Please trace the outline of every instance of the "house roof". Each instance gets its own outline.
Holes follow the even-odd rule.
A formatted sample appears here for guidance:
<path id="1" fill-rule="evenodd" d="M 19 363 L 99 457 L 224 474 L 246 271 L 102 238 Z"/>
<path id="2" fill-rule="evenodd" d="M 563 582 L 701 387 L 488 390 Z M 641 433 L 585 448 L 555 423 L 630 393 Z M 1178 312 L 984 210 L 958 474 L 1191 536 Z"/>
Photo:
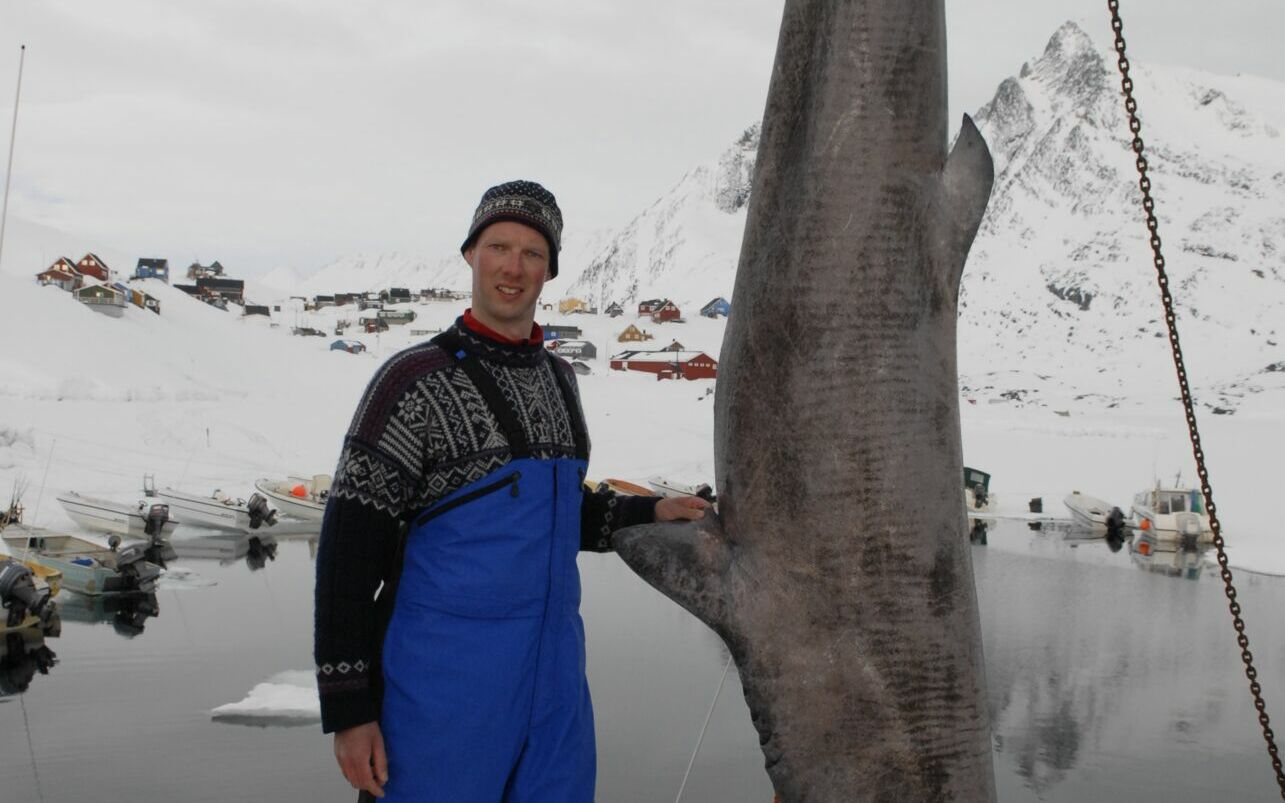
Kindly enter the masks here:
<path id="1" fill-rule="evenodd" d="M 703 352 L 699 351 L 627 351 L 612 357 L 613 360 L 626 360 L 631 362 L 662 363 L 687 362 L 698 357 L 704 357 L 712 362 L 717 362 Z"/>

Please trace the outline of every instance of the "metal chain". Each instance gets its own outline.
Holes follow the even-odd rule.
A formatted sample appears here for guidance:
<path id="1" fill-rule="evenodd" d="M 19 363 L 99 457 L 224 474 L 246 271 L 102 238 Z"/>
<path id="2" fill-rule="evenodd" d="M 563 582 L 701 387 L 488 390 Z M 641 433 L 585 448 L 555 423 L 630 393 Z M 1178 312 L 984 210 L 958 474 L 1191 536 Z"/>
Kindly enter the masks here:
<path id="1" fill-rule="evenodd" d="M 1202 492 L 1209 517 L 1222 578 L 1250 690 L 1282 798 L 1285 801 L 1285 773 L 1274 737 L 1245 628 L 1227 556 L 1210 484 L 1180 343 L 1161 243 L 1143 143 L 1137 103 L 1133 95 L 1133 88 L 1119 8 L 1119 0 L 1108 0 L 1123 91 L 1139 176 L 1139 182 L 1157 277 L 1165 312 L 1165 318 Z"/>

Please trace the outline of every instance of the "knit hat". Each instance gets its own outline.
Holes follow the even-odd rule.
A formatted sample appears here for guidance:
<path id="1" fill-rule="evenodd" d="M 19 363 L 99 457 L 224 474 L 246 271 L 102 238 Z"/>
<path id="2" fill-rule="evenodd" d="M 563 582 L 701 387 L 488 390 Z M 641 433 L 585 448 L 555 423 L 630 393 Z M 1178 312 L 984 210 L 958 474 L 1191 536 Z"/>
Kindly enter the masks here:
<path id="1" fill-rule="evenodd" d="M 484 193 L 474 214 L 468 236 L 461 247 L 461 254 L 473 246 L 482 230 L 491 224 L 500 221 L 514 221 L 534 228 L 544 236 L 550 248 L 549 263 L 550 276 L 556 277 L 558 270 L 558 253 L 563 222 L 561 212 L 552 193 L 536 182 L 521 180 L 515 180 L 492 187 Z"/>

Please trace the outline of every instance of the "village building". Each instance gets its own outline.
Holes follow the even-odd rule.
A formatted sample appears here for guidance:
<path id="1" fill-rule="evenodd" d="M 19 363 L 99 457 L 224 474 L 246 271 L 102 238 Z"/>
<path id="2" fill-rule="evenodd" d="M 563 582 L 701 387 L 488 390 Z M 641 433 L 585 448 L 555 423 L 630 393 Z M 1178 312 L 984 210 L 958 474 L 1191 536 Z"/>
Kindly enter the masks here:
<path id="1" fill-rule="evenodd" d="M 649 316 L 666 303 L 667 299 L 650 299 L 638 303 L 638 316 Z"/>
<path id="2" fill-rule="evenodd" d="M 654 322 L 659 324 L 668 321 L 674 321 L 681 320 L 681 312 L 677 306 L 671 301 L 666 299 L 661 305 L 653 310 L 651 317 Z"/>
<path id="3" fill-rule="evenodd" d="M 267 317 L 271 317 L 269 308 L 265 305 L 253 305 L 247 304 L 243 310 L 243 316 L 250 316 L 255 315 Z"/>
<path id="4" fill-rule="evenodd" d="M 635 324 L 629 324 L 621 333 L 618 337 L 618 342 L 641 342 L 653 339 L 652 335 L 640 329 Z"/>
<path id="5" fill-rule="evenodd" d="M 313 309 L 320 309 L 336 305 L 336 298 L 332 295 L 316 295 L 313 301 Z"/>
<path id="6" fill-rule="evenodd" d="M 203 277 L 196 280 L 196 285 L 202 296 L 208 296 L 213 299 L 221 299 L 225 302 L 230 301 L 239 304 L 244 304 L 244 280 L 214 277 Z"/>
<path id="7" fill-rule="evenodd" d="M 387 295 L 387 300 L 393 303 L 409 303 L 413 300 L 409 288 L 390 288 Z"/>
<path id="8" fill-rule="evenodd" d="M 548 324 L 542 327 L 544 341 L 556 340 L 560 341 L 565 340 L 576 340 L 583 337 L 583 333 L 579 327 L 563 324 Z"/>
<path id="9" fill-rule="evenodd" d="M 717 297 L 701 308 L 700 315 L 710 318 L 727 317 L 730 313 L 730 304 L 724 297 Z"/>
<path id="10" fill-rule="evenodd" d="M 552 352 L 569 359 L 596 359 L 597 355 L 596 348 L 591 342 L 582 340 L 561 340 L 550 344 Z"/>
<path id="11" fill-rule="evenodd" d="M 109 283 L 111 280 L 111 272 L 107 265 L 96 255 L 92 253 L 87 253 L 76 265 L 76 270 L 85 277 L 91 277 L 97 279 L 102 282 Z"/>
<path id="12" fill-rule="evenodd" d="M 167 259 L 155 258 L 140 258 L 137 263 L 133 278 L 142 279 L 159 279 L 167 283 L 169 282 L 169 267 Z"/>
<path id="13" fill-rule="evenodd" d="M 605 309 L 605 314 L 611 317 L 618 317 L 623 314 L 624 311 L 621 305 L 617 302 L 613 302 Z"/>
<path id="14" fill-rule="evenodd" d="M 187 270 L 187 278 L 193 280 L 204 278 L 220 277 L 224 275 L 224 267 L 216 260 L 208 266 L 204 266 L 197 262 L 192 263 Z"/>
<path id="15" fill-rule="evenodd" d="M 66 291 L 73 291 L 84 285 L 83 277 L 72 262 L 64 257 L 61 257 L 47 269 L 36 276 L 40 285 L 55 285 Z"/>
<path id="16" fill-rule="evenodd" d="M 588 375 L 592 374 L 592 368 L 587 363 L 577 360 L 573 360 L 570 364 L 577 375 Z"/>
<path id="17" fill-rule="evenodd" d="M 629 371 L 640 371 L 655 374 L 658 380 L 682 378 L 690 380 L 717 378 L 717 362 L 702 351 L 625 351 L 613 356 L 609 366 L 614 370 Z"/>
<path id="18" fill-rule="evenodd" d="M 358 294 L 350 293 L 339 293 L 334 295 L 334 302 L 335 306 L 344 306 L 352 303 L 356 303 Z"/>
<path id="19" fill-rule="evenodd" d="M 558 310 L 559 314 L 568 314 L 588 311 L 589 305 L 584 300 L 573 297 L 569 297 L 563 299 L 558 302 Z"/>
<path id="20" fill-rule="evenodd" d="M 661 350 L 666 351 L 671 351 L 678 352 L 686 350 L 684 346 L 677 340 L 673 340 L 670 345 Z"/>
<path id="21" fill-rule="evenodd" d="M 376 312 L 376 317 L 381 320 L 390 325 L 404 325 L 413 322 L 416 318 L 416 313 L 412 310 L 391 310 L 381 309 Z"/>
<path id="22" fill-rule="evenodd" d="M 113 286 L 102 284 L 91 284 L 74 291 L 76 299 L 96 311 L 114 317 L 121 317 L 129 303 L 125 293 Z"/>

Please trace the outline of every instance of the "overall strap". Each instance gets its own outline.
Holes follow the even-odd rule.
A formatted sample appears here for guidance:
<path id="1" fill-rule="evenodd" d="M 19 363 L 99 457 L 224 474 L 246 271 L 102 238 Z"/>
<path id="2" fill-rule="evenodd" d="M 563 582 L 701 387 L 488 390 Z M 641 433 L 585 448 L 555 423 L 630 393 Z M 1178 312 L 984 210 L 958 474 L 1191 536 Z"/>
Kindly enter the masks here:
<path id="1" fill-rule="evenodd" d="M 448 329 L 433 337 L 432 341 L 450 355 L 460 369 L 464 371 L 479 392 L 490 411 L 496 418 L 509 444 L 514 459 L 528 458 L 532 453 L 525 433 L 511 406 L 507 402 L 493 376 L 473 357 L 463 348 L 461 340 L 455 332 Z"/>
<path id="2" fill-rule="evenodd" d="M 554 358 L 550 357 L 552 371 L 562 396 L 572 427 L 576 458 L 588 461 L 588 442 L 586 425 L 580 413 L 580 408 L 571 387 L 570 382 L 558 365 Z"/>

